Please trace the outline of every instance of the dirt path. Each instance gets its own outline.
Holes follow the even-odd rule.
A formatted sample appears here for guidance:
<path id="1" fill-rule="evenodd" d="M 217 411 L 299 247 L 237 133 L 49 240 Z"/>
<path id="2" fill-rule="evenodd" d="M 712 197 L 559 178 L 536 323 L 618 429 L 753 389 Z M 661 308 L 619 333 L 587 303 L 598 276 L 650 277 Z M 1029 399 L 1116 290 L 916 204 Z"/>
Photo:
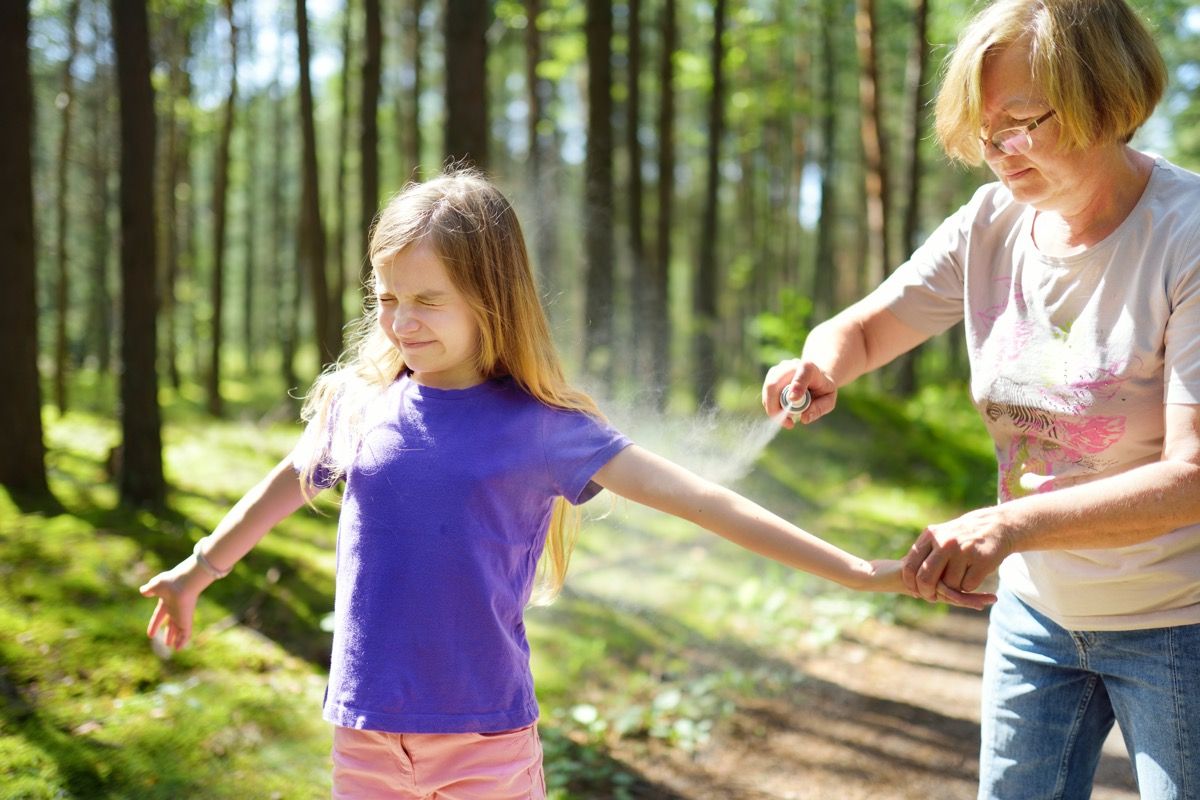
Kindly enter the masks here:
<path id="1" fill-rule="evenodd" d="M 957 800 L 975 797 L 979 732 L 978 703 L 986 617 L 968 612 L 955 612 L 916 629 L 868 623 L 842 641 L 797 665 L 807 677 L 784 696 L 743 702 L 732 717 L 721 724 L 708 745 L 693 756 L 674 750 L 639 744 L 621 745 L 613 754 L 657 788 L 636 792 L 641 797 L 764 800 L 768 798 L 807 800 Z M 1096 781 L 1093 800 L 1137 800 L 1122 740 L 1115 729 L 1106 746 Z"/>

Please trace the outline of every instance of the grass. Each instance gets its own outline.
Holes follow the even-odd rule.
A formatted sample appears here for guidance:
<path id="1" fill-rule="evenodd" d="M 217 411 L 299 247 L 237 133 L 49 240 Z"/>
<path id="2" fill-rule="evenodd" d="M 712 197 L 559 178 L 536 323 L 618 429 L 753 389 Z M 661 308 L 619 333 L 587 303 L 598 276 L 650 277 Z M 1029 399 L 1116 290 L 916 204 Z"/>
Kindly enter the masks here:
<path id="1" fill-rule="evenodd" d="M 234 393 L 230 422 L 205 417 L 194 391 L 164 392 L 166 469 L 172 489 L 168 511 L 156 514 L 120 508 L 104 463 L 119 435 L 117 424 L 96 397 L 108 396 L 105 385 L 76 386 L 81 408 L 62 417 L 46 410 L 51 485 L 61 507 L 40 507 L 0 494 L 0 730 L 0 798 L 327 798 L 329 732 L 319 713 L 331 638 L 325 623 L 332 608 L 335 511 L 298 513 L 273 532 L 229 578 L 215 585 L 200 602 L 194 644 L 170 658 L 156 655 L 143 635 L 151 604 L 135 593 L 142 581 L 185 556 L 237 497 L 289 449 L 297 433 L 249 386 Z M 648 780 L 607 753 L 614 738 L 657 740 L 685 750 L 698 749 L 744 697 L 784 691 L 800 679 L 789 656 L 832 639 L 864 616 L 903 618 L 929 611 L 904 598 L 855 595 L 766 561 L 673 519 L 628 504 L 597 501 L 583 533 L 566 590 L 553 606 L 531 609 L 527 619 L 540 700 L 548 782 L 556 798 L 645 796 Z M 814 427 L 777 436 L 736 487 L 781 514 L 857 553 L 883 556 L 902 553 L 921 526 L 990 500 L 993 469 L 990 447 L 974 414 L 952 391 L 931 390 L 907 403 L 847 392 L 838 413 Z"/>

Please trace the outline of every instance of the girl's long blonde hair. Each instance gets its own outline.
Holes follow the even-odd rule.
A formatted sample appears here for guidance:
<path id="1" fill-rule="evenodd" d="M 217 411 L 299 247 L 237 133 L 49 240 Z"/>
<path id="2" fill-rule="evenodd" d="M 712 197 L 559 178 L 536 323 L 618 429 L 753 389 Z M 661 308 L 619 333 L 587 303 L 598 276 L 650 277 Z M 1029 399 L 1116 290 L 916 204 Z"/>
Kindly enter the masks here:
<path id="1" fill-rule="evenodd" d="M 524 237 L 514 209 L 502 193 L 477 170 L 458 168 L 422 183 L 411 183 L 389 201 L 377 217 L 371 233 L 368 258 L 375 269 L 406 248 L 427 241 L 442 260 L 455 287 L 466 297 L 474 312 L 479 330 L 477 369 L 486 379 L 508 376 L 533 397 L 552 407 L 581 411 L 603 418 L 593 399 L 567 383 L 532 274 Z M 346 464 L 336 454 L 357 451 L 356 432 L 367 402 L 395 381 L 406 368 L 400 351 L 392 345 L 379 324 L 371 277 L 363 316 L 355 324 L 342 358 L 319 376 L 305 400 L 301 418 L 330 433 L 325 447 L 314 447 L 299 476 L 309 497 L 317 492 L 315 477 L 320 469 L 342 472 Z M 535 602 L 549 602 L 562 587 L 580 524 L 580 511 L 559 497 L 555 501 L 539 570 Z"/>

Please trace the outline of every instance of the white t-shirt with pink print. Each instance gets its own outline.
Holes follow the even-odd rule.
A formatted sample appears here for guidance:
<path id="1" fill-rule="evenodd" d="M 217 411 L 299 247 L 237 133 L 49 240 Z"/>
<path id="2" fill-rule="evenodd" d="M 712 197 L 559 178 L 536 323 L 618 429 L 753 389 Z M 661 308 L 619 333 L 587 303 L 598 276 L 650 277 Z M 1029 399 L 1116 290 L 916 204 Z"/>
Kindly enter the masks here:
<path id="1" fill-rule="evenodd" d="M 1164 433 L 1164 404 L 1200 404 L 1200 177 L 1158 158 L 1142 197 L 1122 224 L 1104 240 L 1081 254 L 1054 258 L 1039 252 L 1031 234 L 1036 210 L 1015 201 L 1000 183 L 986 185 L 876 290 L 876 298 L 905 323 L 932 336 L 963 320 L 969 351 L 972 397 L 996 445 L 999 502 L 1117 474 L 1160 458 Z M 1200 623 L 1200 527 L 1197 523 L 1127 548 L 1023 552 L 1009 557 L 1000 568 L 1001 582 L 1031 606 L 1073 630 L 1120 630 Z"/>

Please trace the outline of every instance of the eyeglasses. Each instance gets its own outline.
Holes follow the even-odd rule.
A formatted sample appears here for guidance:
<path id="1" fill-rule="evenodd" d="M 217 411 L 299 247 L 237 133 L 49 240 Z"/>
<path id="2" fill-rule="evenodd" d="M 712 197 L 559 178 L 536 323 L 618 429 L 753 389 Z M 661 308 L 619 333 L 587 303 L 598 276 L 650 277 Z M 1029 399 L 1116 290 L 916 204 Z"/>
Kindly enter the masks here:
<path id="1" fill-rule="evenodd" d="M 981 137 L 980 140 L 985 150 L 990 145 L 1000 152 L 1006 155 L 1016 155 L 1023 154 L 1032 149 L 1033 143 L 1030 133 L 1055 114 L 1056 110 L 1052 109 L 1045 114 L 1024 126 L 1010 128 L 999 131 L 988 138 Z"/>

